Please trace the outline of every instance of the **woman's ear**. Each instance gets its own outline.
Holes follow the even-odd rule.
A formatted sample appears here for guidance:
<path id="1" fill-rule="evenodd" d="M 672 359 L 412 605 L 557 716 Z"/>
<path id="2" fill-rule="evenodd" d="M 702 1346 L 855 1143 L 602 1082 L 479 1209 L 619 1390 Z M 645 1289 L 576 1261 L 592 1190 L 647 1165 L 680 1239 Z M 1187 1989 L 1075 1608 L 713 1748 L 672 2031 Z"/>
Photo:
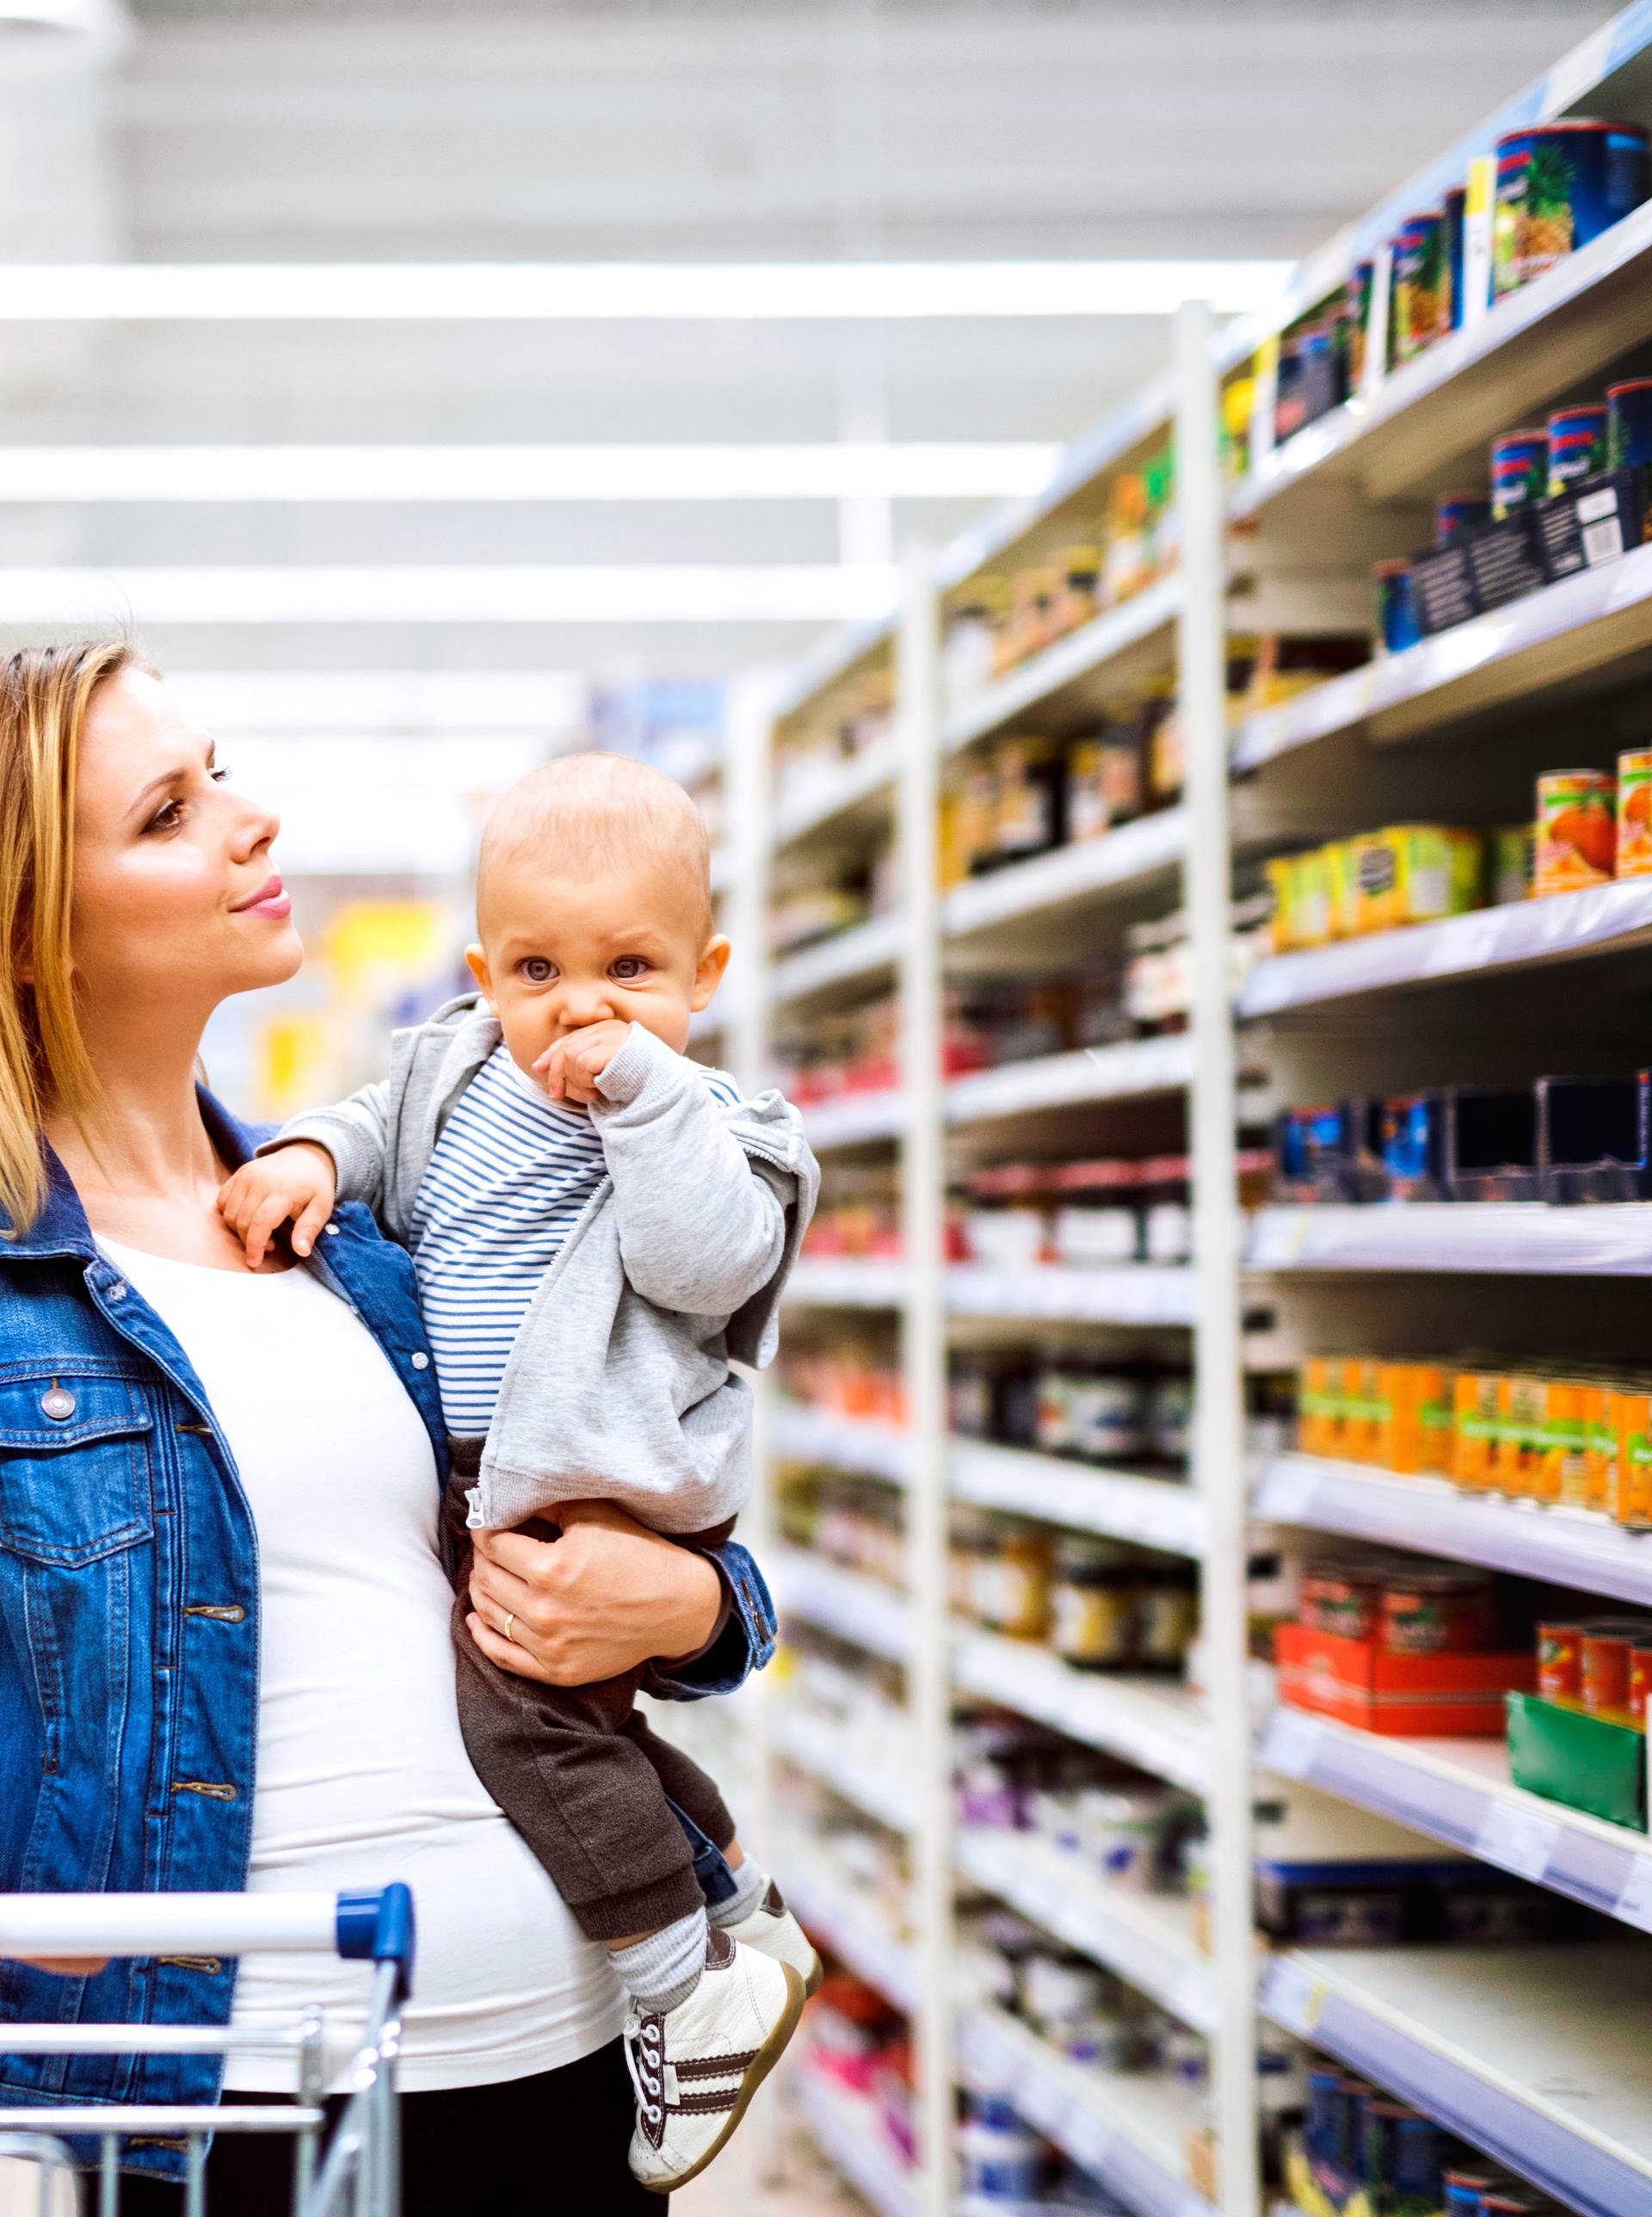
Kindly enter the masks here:
<path id="1" fill-rule="evenodd" d="M 719 985 L 731 954 L 731 943 L 725 936 L 717 935 L 708 942 L 698 962 L 691 1002 L 693 1011 L 697 1013 L 709 1004 Z"/>
<path id="2" fill-rule="evenodd" d="M 473 943 L 465 949 L 465 960 L 478 989 L 491 1008 L 497 1010 L 493 993 L 490 967 L 484 950 L 479 943 Z"/>

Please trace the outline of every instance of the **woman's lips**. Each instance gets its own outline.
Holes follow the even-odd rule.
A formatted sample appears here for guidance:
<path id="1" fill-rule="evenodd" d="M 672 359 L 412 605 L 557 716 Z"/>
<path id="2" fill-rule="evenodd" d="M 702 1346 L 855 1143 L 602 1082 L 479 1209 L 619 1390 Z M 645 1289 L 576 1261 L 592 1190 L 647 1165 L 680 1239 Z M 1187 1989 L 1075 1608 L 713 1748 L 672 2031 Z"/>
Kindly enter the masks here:
<path id="1" fill-rule="evenodd" d="M 255 915 L 280 920 L 291 916 L 292 902 L 279 875 L 274 875 L 251 900 L 240 905 L 234 913 Z"/>

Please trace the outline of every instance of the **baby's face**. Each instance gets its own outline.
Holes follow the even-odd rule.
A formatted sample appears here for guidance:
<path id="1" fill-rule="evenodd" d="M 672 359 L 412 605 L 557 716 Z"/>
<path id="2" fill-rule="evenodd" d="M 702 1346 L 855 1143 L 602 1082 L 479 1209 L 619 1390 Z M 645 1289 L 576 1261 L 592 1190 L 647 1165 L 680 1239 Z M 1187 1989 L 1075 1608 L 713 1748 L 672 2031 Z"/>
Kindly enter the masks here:
<path id="1" fill-rule="evenodd" d="M 691 1017 L 711 1001 L 728 958 L 727 939 L 703 936 L 703 911 L 684 874 L 667 862 L 639 861 L 636 867 L 570 876 L 550 866 L 515 858 L 500 861 L 489 874 L 479 948 L 472 950 L 472 968 L 498 1014 L 511 1057 L 525 1071 L 555 1041 L 603 1020 L 638 1023 L 678 1053 L 687 1047 Z"/>

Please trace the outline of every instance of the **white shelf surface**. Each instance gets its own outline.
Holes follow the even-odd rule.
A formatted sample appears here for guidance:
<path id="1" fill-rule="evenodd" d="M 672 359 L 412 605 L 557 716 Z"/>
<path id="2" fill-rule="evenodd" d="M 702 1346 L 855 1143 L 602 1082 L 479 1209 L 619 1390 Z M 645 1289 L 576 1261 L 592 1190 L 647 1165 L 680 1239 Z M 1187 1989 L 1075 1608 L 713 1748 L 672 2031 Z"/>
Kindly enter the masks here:
<path id="1" fill-rule="evenodd" d="M 940 908 L 941 929 L 949 938 L 971 935 L 1014 921 L 1079 908 L 1106 894 L 1133 889 L 1150 879 L 1169 873 L 1180 861 L 1188 845 L 1188 817 L 1184 806 L 1161 810 L 1097 837 L 1073 843 L 959 885 L 943 898 Z"/>
<path id="2" fill-rule="evenodd" d="M 1575 1588 L 1652 1608 L 1652 1534 L 1632 1531 L 1596 1513 L 1464 1492 L 1441 1478 L 1396 1474 L 1367 1466 L 1287 1453 L 1272 1459 L 1261 1472 L 1254 1498 L 1255 1513 L 1262 1520 L 1361 1538 Z"/>
<path id="3" fill-rule="evenodd" d="M 897 1137 L 905 1127 L 909 1115 L 907 1096 L 902 1089 L 891 1089 L 845 1093 L 807 1106 L 801 1113 L 806 1138 L 817 1152 Z"/>
<path id="4" fill-rule="evenodd" d="M 917 2180 L 883 2132 L 872 2103 L 804 2060 L 786 2076 L 804 2126 L 822 2153 L 879 2217 L 918 2217 L 920 2201 Z"/>
<path id="5" fill-rule="evenodd" d="M 1198 1288 L 1191 1266 L 1138 1264 L 1094 1269 L 1050 1263 L 1008 1269 L 984 1263 L 952 1265 L 946 1273 L 946 1301 L 951 1314 L 967 1318 L 1143 1325 L 1191 1326 L 1195 1319 Z"/>
<path id="6" fill-rule="evenodd" d="M 898 958 L 903 927 L 899 915 L 879 915 L 774 963 L 768 979 L 770 1001 L 776 1005 L 804 998 L 831 988 L 872 979 L 891 969 Z"/>
<path id="7" fill-rule="evenodd" d="M 1321 948 L 1265 958 L 1254 967 L 1238 998 L 1240 1017 L 1273 1016 L 1298 1008 L 1400 988 L 1436 984 L 1637 948 L 1652 941 L 1652 880 L 1637 880 L 1503 905 L 1432 923 L 1373 934 Z"/>
<path id="8" fill-rule="evenodd" d="M 1243 772 L 1334 734 L 1366 729 L 1375 738 L 1390 739 L 1434 730 L 1511 699 L 1555 689 L 1573 680 L 1587 677 L 1627 652 L 1652 641 L 1652 548 L 1634 548 L 1618 561 L 1580 573 L 1326 682 L 1285 703 L 1247 718 L 1236 733 L 1231 762 Z"/>
<path id="9" fill-rule="evenodd" d="M 1099 678 L 1104 670 L 1124 691 L 1158 668 L 1168 668 L 1174 650 L 1174 630 L 1182 605 L 1182 580 L 1174 572 L 1157 580 L 1045 650 L 999 682 L 985 687 L 947 716 L 940 729 L 940 746 L 949 755 L 1048 703 L 1076 685 Z"/>
<path id="10" fill-rule="evenodd" d="M 905 1301 L 909 1276 L 902 1262 L 876 1258 L 804 1255 L 799 1258 L 786 1285 L 784 1299 L 790 1305 L 880 1309 L 897 1309 Z"/>
<path id="11" fill-rule="evenodd" d="M 868 1762 L 851 1732 L 832 1720 L 792 1707 L 778 1706 L 773 1738 L 776 1750 L 785 1758 L 891 1831 L 909 1835 L 915 1824 L 915 1809 L 909 1775 Z"/>
<path id="12" fill-rule="evenodd" d="M 1149 1675 L 1080 1672 L 1048 1650 L 986 1632 L 963 1631 L 954 1647 L 953 1681 L 960 1689 L 1045 1724 L 1073 1738 L 1112 1753 L 1197 1794 L 1207 1790 L 1210 1763 L 1209 1727 L 1199 1702 L 1176 1680 Z"/>
<path id="13" fill-rule="evenodd" d="M 893 1485 L 905 1485 L 909 1480 L 913 1460 L 912 1442 L 903 1428 L 876 1421 L 847 1417 L 802 1402 L 779 1400 L 773 1406 L 767 1418 L 768 1447 L 773 1453 L 790 1460 L 883 1479 Z"/>
<path id="14" fill-rule="evenodd" d="M 1647 2072 L 1647 1970 L 1652 1967 L 1652 1949 L 1637 1963 L 1621 1943 L 1513 1950 L 1425 1947 L 1290 1953 L 1274 1961 L 1264 1986 L 1263 2011 L 1276 2022 L 1388 2089 L 1587 2217 L 1643 2217 L 1652 2204 L 1652 2085 Z"/>
<path id="15" fill-rule="evenodd" d="M 1105 1966 L 1199 2031 L 1214 2032 L 1219 2007 L 1215 1966 L 1195 1940 L 1192 1906 L 1184 1899 L 1110 1887 L 1080 1857 L 1032 1834 L 1007 1830 L 965 1828 L 956 1834 L 955 1859 L 960 1873 L 1085 1956 Z"/>
<path id="16" fill-rule="evenodd" d="M 1521 1789 L 1510 1779 L 1506 1744 L 1501 1739 L 1415 1739 L 1379 1737 L 1334 1720 L 1279 1707 L 1268 1717 L 1261 1736 L 1257 1758 L 1261 1768 L 1307 1784 L 1578 1901 L 1644 1932 L 1652 1932 L 1652 1840 Z"/>
<path id="17" fill-rule="evenodd" d="M 1209 1522 L 1205 1501 L 1193 1487 L 1174 1479 L 1093 1467 L 1039 1452 L 954 1436 L 948 1456 L 949 1490 L 953 1498 L 1193 1558 L 1204 1555 Z"/>
<path id="18" fill-rule="evenodd" d="M 1378 1203 L 1373 1205 L 1266 1207 L 1252 1219 L 1246 1262 L 1250 1269 L 1267 1271 L 1383 1271 L 1618 1276 L 1652 1275 L 1652 1202 L 1555 1207 L 1540 1203 L 1495 1204 Z"/>
<path id="19" fill-rule="evenodd" d="M 812 771 L 796 773 L 779 795 L 774 814 L 773 846 L 777 849 L 793 843 L 884 794 L 891 794 L 898 767 L 897 749 L 888 740 L 847 761 L 823 764 Z"/>
<path id="20" fill-rule="evenodd" d="M 871 1578 L 846 1569 L 817 1554 L 794 1547 L 775 1546 L 766 1551 L 766 1565 L 783 1621 L 790 1615 L 892 1661 L 903 1661 L 910 1656 L 913 1644 L 910 1610 L 904 1597 Z"/>
<path id="21" fill-rule="evenodd" d="M 958 2027 L 960 2068 L 965 2084 L 981 2095 L 1002 2095 L 1031 2123 L 1140 2217 L 1215 2217 L 1215 2211 L 1187 2179 L 1187 2147 L 1200 2121 L 1201 2104 L 1186 2090 L 1152 2074 L 1117 2072 L 1070 2062 L 1004 2012 L 983 2005 L 965 2011 Z"/>
<path id="22" fill-rule="evenodd" d="M 1056 1054 L 972 1072 L 948 1082 L 943 1089 L 942 1108 L 946 1122 L 957 1126 L 1109 1100 L 1145 1097 L 1182 1090 L 1192 1083 L 1194 1054 L 1190 1034 L 1181 1034 Z"/>
<path id="23" fill-rule="evenodd" d="M 774 1864 L 788 1904 L 816 1940 L 897 2009 L 909 2014 L 915 2005 L 918 1981 L 910 1953 L 865 1906 L 860 1897 L 832 1872 L 823 1869 L 807 1842 L 786 1833 L 777 1844 Z"/>

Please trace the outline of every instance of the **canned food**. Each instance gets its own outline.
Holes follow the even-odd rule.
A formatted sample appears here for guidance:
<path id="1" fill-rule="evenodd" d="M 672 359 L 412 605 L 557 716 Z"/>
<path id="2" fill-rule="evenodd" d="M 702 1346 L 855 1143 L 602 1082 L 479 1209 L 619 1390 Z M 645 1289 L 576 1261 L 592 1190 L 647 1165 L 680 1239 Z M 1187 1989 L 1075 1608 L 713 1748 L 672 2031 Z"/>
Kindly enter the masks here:
<path id="1" fill-rule="evenodd" d="M 1538 1627 L 1538 1689 L 1542 1699 L 1563 1707 L 1577 1708 L 1582 1706 L 1582 1645 L 1586 1626 L 1576 1622 L 1544 1622 Z"/>
<path id="2" fill-rule="evenodd" d="M 1608 1722 L 1627 1723 L 1630 1717 L 1630 1661 L 1636 1646 L 1646 1637 L 1646 1627 L 1635 1621 L 1589 1625 L 1585 1628 L 1582 1641 L 1581 1689 L 1582 1707 L 1586 1712 Z"/>
<path id="3" fill-rule="evenodd" d="M 1652 1695 L 1652 1646 L 1637 1644 L 1632 1651 L 1630 1659 L 1629 1703 L 1630 1720 L 1636 1730 L 1643 1732 L 1647 1730 L 1649 1695 Z"/>
<path id="4" fill-rule="evenodd" d="M 1551 498 L 1563 492 L 1569 484 L 1600 473 L 1606 466 L 1608 411 L 1605 403 L 1579 404 L 1554 413 L 1548 418 L 1549 465 L 1547 491 Z"/>
<path id="5" fill-rule="evenodd" d="M 1510 1498 L 1532 1498 L 1537 1496 L 1544 1453 L 1547 1396 L 1544 1380 L 1529 1374 L 1512 1372 L 1500 1379 L 1497 1402 L 1497 1430 L 1494 1445 L 1493 1484 Z"/>
<path id="6" fill-rule="evenodd" d="M 1123 1666 L 1131 1659 L 1135 1634 L 1135 1596 L 1125 1550 L 1105 1541 L 1063 1541 L 1057 1553 L 1051 1601 L 1053 1646 L 1064 1660 L 1082 1669 L 1100 1669 Z"/>
<path id="7" fill-rule="evenodd" d="M 1601 885 L 1612 880 L 1615 858 L 1615 781 L 1608 775 L 1590 769 L 1544 774 L 1538 781 L 1537 837 L 1534 888 L 1539 896 Z"/>
<path id="8" fill-rule="evenodd" d="M 1465 317 L 1464 252 L 1466 191 L 1463 187 L 1448 188 L 1443 196 L 1444 263 L 1445 282 L 1441 302 L 1440 336 L 1462 327 Z"/>
<path id="9" fill-rule="evenodd" d="M 1547 430 L 1522 429 L 1506 434 L 1493 441 L 1490 450 L 1492 516 L 1500 522 L 1530 503 L 1544 497 L 1550 472 Z"/>
<path id="10" fill-rule="evenodd" d="M 1612 469 L 1652 465 L 1652 378 L 1624 381 L 1607 389 L 1608 426 L 1607 437 L 1607 466 Z"/>
<path id="11" fill-rule="evenodd" d="M 1611 1395 L 1611 1422 L 1617 1449 L 1612 1469 L 1612 1512 L 1619 1522 L 1637 1527 L 1652 1525 L 1652 1393 L 1643 1386 L 1613 1387 Z"/>
<path id="12" fill-rule="evenodd" d="M 1488 495 L 1470 491 L 1460 491 L 1440 496 L 1435 505 L 1435 534 L 1438 544 L 1446 545 L 1491 521 L 1491 503 Z"/>
<path id="13" fill-rule="evenodd" d="M 1648 139 L 1639 127 L 1594 119 L 1571 119 L 1510 133 L 1498 141 L 1493 247 L 1493 292 L 1501 297 L 1556 264 L 1575 248 L 1587 244 L 1646 199 L 1648 192 Z"/>
<path id="14" fill-rule="evenodd" d="M 1407 217 L 1393 239 L 1392 311 L 1393 359 L 1396 367 L 1420 355 L 1440 334 L 1443 313 L 1449 327 L 1449 302 L 1446 296 L 1446 244 L 1443 214 L 1438 210 Z"/>
<path id="15" fill-rule="evenodd" d="M 1345 287 L 1343 314 L 1347 337 L 1347 372 L 1350 391 L 1357 391 L 1365 380 L 1367 338 L 1374 280 L 1374 262 L 1367 261 L 1355 264 Z"/>
<path id="16" fill-rule="evenodd" d="M 1492 1590 L 1486 1573 L 1442 1571 L 1424 1572 L 1388 1583 L 1382 1592 L 1380 1624 L 1382 1646 L 1389 1653 L 1411 1655 L 1471 1654 L 1484 1652 L 1489 1644 L 1492 1625 Z"/>
<path id="17" fill-rule="evenodd" d="M 1498 1430 L 1498 1402 L 1501 1373 L 1467 1368 L 1456 1374 L 1453 1395 L 1453 1451 L 1452 1476 L 1458 1485 L 1471 1491 L 1494 1491 L 1494 1454 Z"/>
<path id="18" fill-rule="evenodd" d="M 1445 2136 L 1433 2121 L 1396 2102 L 1371 2098 L 1364 2103 L 1364 2171 L 1365 2192 L 1371 2211 L 1384 2213 L 1384 2217 L 1424 2217 L 1438 2209 L 1442 2190 L 1442 2158 L 1446 2144 Z"/>
<path id="19" fill-rule="evenodd" d="M 1310 1629 L 1335 1636 L 1368 1641 L 1374 1636 L 1379 1620 L 1383 1598 L 1381 1581 L 1376 1575 L 1361 1575 L 1330 1566 L 1304 1569 L 1300 1585 L 1299 1621 Z"/>
<path id="20" fill-rule="evenodd" d="M 1495 905 L 1527 899 L 1533 890 L 1535 829 L 1532 823 L 1497 829 L 1489 835 L 1488 864 L 1488 897 L 1489 905 Z"/>
<path id="21" fill-rule="evenodd" d="M 1384 560 L 1375 565 L 1373 571 L 1378 585 L 1379 629 L 1384 652 L 1398 652 L 1418 643 L 1422 635 L 1409 564 L 1402 560 Z"/>
<path id="22" fill-rule="evenodd" d="M 1573 1506 L 1587 1505 L 1589 1489 L 1590 1423 L 1593 1395 L 1599 1399 L 1601 1391 L 1583 1380 L 1555 1379 L 1546 1381 L 1539 1465 L 1535 1491 L 1537 1498 L 1546 1503 Z"/>
<path id="23" fill-rule="evenodd" d="M 1378 1367 L 1378 1395 L 1382 1411 L 1376 1460 L 1383 1467 L 1405 1474 L 1445 1472 L 1448 1468 L 1451 1430 L 1450 1379 L 1443 1366 L 1429 1362 L 1382 1362 Z"/>
<path id="24" fill-rule="evenodd" d="M 1620 754 L 1618 763 L 1616 874 L 1624 879 L 1652 875 L 1652 750 L 1634 750 Z"/>

